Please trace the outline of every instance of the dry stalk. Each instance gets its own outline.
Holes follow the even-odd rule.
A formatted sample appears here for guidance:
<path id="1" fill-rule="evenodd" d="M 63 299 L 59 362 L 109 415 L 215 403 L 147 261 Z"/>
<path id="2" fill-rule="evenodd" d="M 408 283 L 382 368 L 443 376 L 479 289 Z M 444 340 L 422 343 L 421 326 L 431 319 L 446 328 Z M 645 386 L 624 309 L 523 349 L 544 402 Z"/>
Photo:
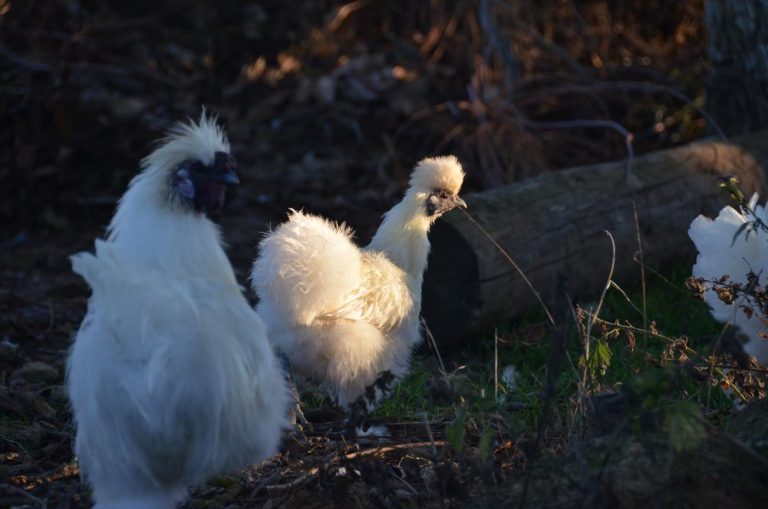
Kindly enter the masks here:
<path id="1" fill-rule="evenodd" d="M 498 390 L 499 386 L 498 377 L 498 368 L 499 370 L 498 361 L 498 346 L 499 340 L 498 331 L 495 327 L 494 332 L 494 400 L 498 405 Z"/>
<path id="2" fill-rule="evenodd" d="M 508 260 L 523 279 L 540 304 L 554 330 L 557 331 L 558 327 L 551 313 L 538 292 L 532 284 L 524 272 L 504 248 L 464 209 L 459 209 L 464 213 L 472 224 L 476 226 L 483 235 L 487 237 L 502 255 Z"/>
<path id="3" fill-rule="evenodd" d="M 598 318 L 608 290 L 611 286 L 615 268 L 616 254 L 616 249 L 615 242 L 611 233 L 606 230 L 604 230 L 610 241 L 612 251 L 611 262 L 607 280 L 602 292 L 593 312 L 587 312 L 587 321 L 586 325 L 582 330 L 581 338 L 584 355 L 584 363 L 578 388 L 578 407 L 583 411 L 585 411 L 588 398 L 588 386 L 591 385 L 590 380 L 589 360 L 591 353 L 591 349 L 592 329 Z"/>
<path id="4" fill-rule="evenodd" d="M 634 197 L 632 201 L 636 237 L 638 248 L 637 256 L 639 257 L 639 262 L 641 273 L 642 308 L 643 325 L 643 329 L 647 329 L 648 322 L 647 315 L 647 299 L 646 278 L 644 264 L 644 257 L 637 208 Z M 647 348 L 647 335 L 643 333 L 643 347 Z"/>
<path id="5" fill-rule="evenodd" d="M 438 361 L 440 372 L 442 376 L 446 377 L 448 376 L 436 341 L 423 316 L 420 316 L 420 320 L 423 326 L 428 339 L 436 355 Z"/>

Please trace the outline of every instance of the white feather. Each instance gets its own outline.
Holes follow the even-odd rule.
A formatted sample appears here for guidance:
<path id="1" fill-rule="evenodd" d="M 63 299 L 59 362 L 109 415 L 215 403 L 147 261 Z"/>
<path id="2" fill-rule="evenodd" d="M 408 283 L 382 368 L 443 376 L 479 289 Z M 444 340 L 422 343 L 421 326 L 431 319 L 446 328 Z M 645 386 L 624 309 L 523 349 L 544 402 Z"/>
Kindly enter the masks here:
<path id="1" fill-rule="evenodd" d="M 283 377 L 265 335 L 263 324 L 244 299 L 220 242 L 218 228 L 203 215 L 169 206 L 158 186 L 167 185 L 166 171 L 182 159 L 205 156 L 205 150 L 228 149 L 216 125 L 205 119 L 176 131 L 174 137 L 145 161 L 147 165 L 122 198 L 106 241 L 96 241 L 96 254 L 80 253 L 72 257 L 73 268 L 93 288 L 88 311 L 77 335 L 68 362 L 68 390 L 77 426 L 75 449 L 84 478 L 92 485 L 97 508 L 171 508 L 185 497 L 189 486 L 200 484 L 212 475 L 264 459 L 275 452 L 286 419 L 288 394 Z M 205 147 L 202 153 L 189 153 L 191 147 Z M 190 144 L 190 139 L 208 142 Z"/>
<path id="2" fill-rule="evenodd" d="M 722 209 L 715 220 L 700 215 L 692 222 L 688 234 L 696 246 L 699 253 L 693 269 L 693 276 L 711 281 L 719 279 L 724 275 L 729 275 L 729 282 L 747 283 L 747 274 L 751 271 L 760 276 L 760 283 L 765 286 L 768 273 L 768 238 L 765 233 L 759 229 L 746 236 L 744 231 L 734 240 L 734 235 L 745 222 L 755 219 L 745 215 L 729 206 Z M 748 340 L 744 346 L 745 352 L 756 357 L 761 364 L 768 365 L 768 341 L 758 335 L 762 332 L 768 332 L 762 320 L 766 318 L 756 308 L 754 313 L 750 318 L 738 307 L 743 301 L 742 297 L 732 304 L 725 304 L 711 288 L 711 284 L 707 286 L 704 297 L 712 312 L 713 317 L 720 322 L 729 322 L 738 327 Z M 768 224 L 768 218 L 765 207 L 757 204 L 758 195 L 754 194 L 749 203 L 750 207 L 762 221 Z"/>
<path id="3" fill-rule="evenodd" d="M 398 379 L 407 374 L 412 348 L 420 342 L 419 317 L 421 305 L 421 285 L 429 251 L 428 230 L 436 218 L 425 214 L 425 200 L 431 191 L 442 188 L 458 194 L 464 173 L 455 157 L 427 159 L 417 166 L 404 199 L 388 213 L 368 247 L 361 249 L 352 242 L 349 228 L 312 215 L 291 211 L 288 221 L 266 236 L 262 243 L 252 274 L 253 287 L 261 299 L 257 309 L 265 322 L 270 339 L 276 347 L 287 355 L 293 371 L 322 381 L 344 407 L 357 399 L 381 372 L 388 370 Z"/>

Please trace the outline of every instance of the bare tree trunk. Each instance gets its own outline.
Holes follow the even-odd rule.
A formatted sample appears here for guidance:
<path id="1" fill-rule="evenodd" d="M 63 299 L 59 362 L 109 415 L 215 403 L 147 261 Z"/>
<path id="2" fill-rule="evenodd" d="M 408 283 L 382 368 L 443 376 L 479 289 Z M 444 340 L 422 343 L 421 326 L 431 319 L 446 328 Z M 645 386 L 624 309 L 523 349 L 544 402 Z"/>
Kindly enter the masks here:
<path id="1" fill-rule="evenodd" d="M 639 283 L 639 265 L 632 260 L 638 248 L 633 203 L 637 209 L 645 264 L 656 267 L 694 254 L 694 246 L 686 234 L 691 222 L 698 214 L 715 215 L 728 201 L 728 196 L 718 188 L 717 176 L 737 175 L 747 196 L 766 189 L 764 169 L 768 167 L 768 130 L 729 143 L 706 141 L 675 149 L 652 153 L 635 160 L 630 183 L 624 177 L 624 161 L 581 167 L 545 174 L 521 183 L 467 196 L 468 211 L 518 263 L 547 303 L 555 302 L 558 279 L 568 278 L 570 296 L 575 298 L 596 296 L 605 284 L 611 260 L 611 247 L 605 231 L 610 231 L 616 242 L 616 278 Z M 423 313 L 431 330 L 441 344 L 455 343 L 486 326 L 540 307 L 533 293 L 510 263 L 461 211 L 453 211 L 435 224 L 430 235 L 432 247 L 423 293 Z"/>
<path id="2" fill-rule="evenodd" d="M 705 15 L 708 34 L 708 53 L 710 68 L 707 90 L 707 109 L 716 119 L 724 131 L 730 134 L 743 134 L 768 127 L 768 0 L 707 0 Z"/>

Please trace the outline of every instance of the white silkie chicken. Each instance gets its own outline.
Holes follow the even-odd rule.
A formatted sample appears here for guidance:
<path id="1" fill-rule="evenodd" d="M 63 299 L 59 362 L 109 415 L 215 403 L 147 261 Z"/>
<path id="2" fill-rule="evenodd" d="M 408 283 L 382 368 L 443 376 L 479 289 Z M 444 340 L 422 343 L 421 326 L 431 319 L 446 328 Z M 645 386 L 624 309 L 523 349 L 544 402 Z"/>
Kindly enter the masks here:
<path id="1" fill-rule="evenodd" d="M 143 161 L 143 171 L 133 179 L 110 224 L 106 241 L 96 240 L 96 254 L 80 253 L 72 257 L 73 268 L 93 288 L 87 313 L 74 342 L 68 362 L 68 390 L 77 427 L 75 450 L 83 477 L 91 485 L 97 508 L 171 508 L 186 497 L 188 487 L 198 485 L 214 474 L 240 467 L 273 455 L 286 424 L 289 396 L 282 372 L 265 335 L 264 325 L 242 294 L 221 243 L 219 229 L 207 216 L 218 212 L 224 203 L 225 185 L 238 182 L 228 142 L 214 120 L 203 115 L 198 123 L 178 124 L 158 148 Z"/>
<path id="2" fill-rule="evenodd" d="M 252 274 L 252 284 L 260 299 L 257 310 L 264 320 L 270 340 L 288 358 L 291 371 L 320 381 L 341 406 L 347 408 L 351 414 L 347 429 L 353 433 L 362 423 L 362 419 L 408 370 L 412 350 L 421 340 L 419 316 L 421 305 L 421 287 L 430 246 L 427 234 L 436 219 L 456 206 L 467 207 L 458 195 L 465 174 L 455 156 L 427 158 L 420 162 L 412 173 L 409 187 L 402 201 L 385 214 L 384 219 L 368 246 L 361 249 L 351 240 L 352 230 L 317 216 L 291 211 L 288 221 L 264 237 Z"/>
<path id="3" fill-rule="evenodd" d="M 768 332 L 768 328 L 763 321 L 766 317 L 757 308 L 749 317 L 739 305 L 745 303 L 743 295 L 730 304 L 722 301 L 713 289 L 712 281 L 716 281 L 725 275 L 729 276 L 728 282 L 747 284 L 747 275 L 751 272 L 758 276 L 760 285 L 765 285 L 768 274 L 768 235 L 759 228 L 746 234 L 746 230 L 739 230 L 748 222 L 752 222 L 756 218 L 739 211 L 730 206 L 725 206 L 714 221 L 700 214 L 692 223 L 688 232 L 699 253 L 692 272 L 694 277 L 706 279 L 704 297 L 710 307 L 713 317 L 720 322 L 731 322 L 748 338 L 743 348 L 746 353 L 755 357 L 760 364 L 768 365 L 768 340 L 762 338 L 759 334 Z M 754 211 L 756 217 L 768 225 L 768 214 L 765 207 L 757 204 L 758 195 L 754 194 L 747 206 Z"/>

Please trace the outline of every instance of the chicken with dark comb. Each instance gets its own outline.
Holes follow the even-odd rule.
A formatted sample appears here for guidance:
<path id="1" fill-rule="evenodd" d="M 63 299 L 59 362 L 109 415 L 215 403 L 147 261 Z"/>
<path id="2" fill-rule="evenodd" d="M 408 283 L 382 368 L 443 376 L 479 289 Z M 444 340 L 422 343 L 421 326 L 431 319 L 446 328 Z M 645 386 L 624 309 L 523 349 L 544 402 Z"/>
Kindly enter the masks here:
<path id="1" fill-rule="evenodd" d="M 226 136 L 211 118 L 203 115 L 200 121 L 177 125 L 148 157 L 120 201 L 105 240 L 97 240 L 95 253 L 80 253 L 72 257 L 73 268 L 92 288 L 88 309 L 69 356 L 67 386 L 77 428 L 75 450 L 84 480 L 92 486 L 96 508 L 172 508 L 185 498 L 189 487 L 199 485 L 214 474 L 235 469 L 273 455 L 286 423 L 289 397 L 281 369 L 267 340 L 262 322 L 243 296 L 221 242 L 219 228 L 209 218 L 223 209 L 226 187 L 238 181 Z"/>

